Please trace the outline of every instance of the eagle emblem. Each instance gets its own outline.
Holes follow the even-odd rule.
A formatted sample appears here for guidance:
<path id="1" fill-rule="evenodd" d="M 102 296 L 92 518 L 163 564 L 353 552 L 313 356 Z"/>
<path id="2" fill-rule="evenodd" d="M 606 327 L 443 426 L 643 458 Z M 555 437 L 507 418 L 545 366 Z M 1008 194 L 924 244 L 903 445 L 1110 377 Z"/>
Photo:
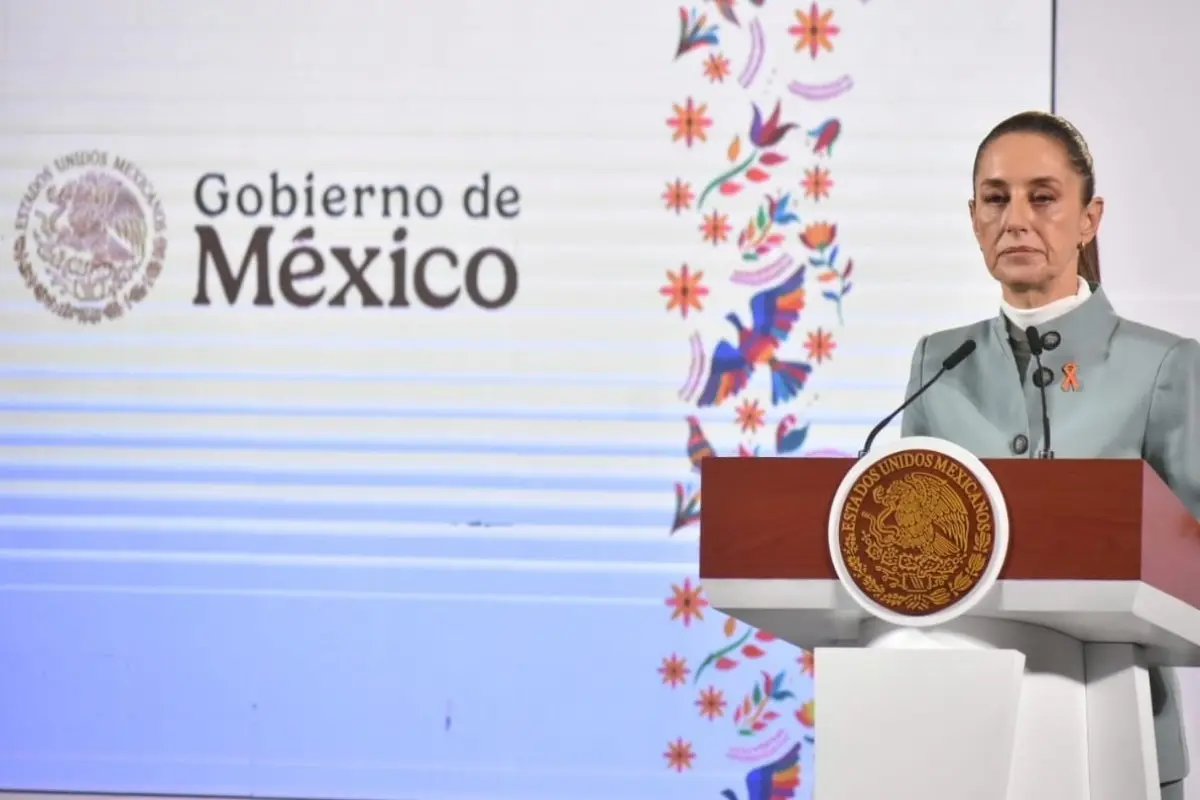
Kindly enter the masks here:
<path id="1" fill-rule="evenodd" d="M 994 550 L 993 510 L 989 499 L 964 465 L 931 453 L 929 458 L 885 460 L 871 477 L 863 476 L 852 490 L 840 516 L 840 547 L 842 559 L 855 584 L 874 602 L 894 612 L 915 616 L 936 613 L 961 600 L 980 582 Z"/>

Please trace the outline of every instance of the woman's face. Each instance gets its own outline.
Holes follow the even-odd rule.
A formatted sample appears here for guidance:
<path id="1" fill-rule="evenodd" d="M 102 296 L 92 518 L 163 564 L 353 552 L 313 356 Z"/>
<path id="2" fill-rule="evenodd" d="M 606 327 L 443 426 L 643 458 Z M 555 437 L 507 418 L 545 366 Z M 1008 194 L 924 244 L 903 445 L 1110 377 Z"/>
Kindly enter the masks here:
<path id="1" fill-rule="evenodd" d="M 983 150 L 975 180 L 975 198 L 969 203 L 974 231 L 990 274 L 1004 286 L 1006 299 L 1015 304 L 1030 305 L 1021 298 L 1039 303 L 1076 294 L 1078 249 L 1095 237 L 1104 205 L 1099 197 L 1083 205 L 1083 178 L 1071 167 L 1065 148 L 1053 138 L 1035 133 L 1011 133 L 1000 136 Z"/>

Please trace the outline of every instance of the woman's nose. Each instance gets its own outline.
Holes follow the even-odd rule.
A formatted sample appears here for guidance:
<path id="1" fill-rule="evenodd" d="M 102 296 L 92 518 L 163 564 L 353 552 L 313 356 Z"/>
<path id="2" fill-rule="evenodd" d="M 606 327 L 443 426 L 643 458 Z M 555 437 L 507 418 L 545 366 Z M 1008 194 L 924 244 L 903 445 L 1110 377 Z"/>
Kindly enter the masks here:
<path id="1" fill-rule="evenodd" d="M 1030 204 L 1026 200 L 1016 197 L 1009 202 L 1005 219 L 1005 226 L 1006 230 L 1017 230 L 1024 231 L 1029 229 L 1032 213 L 1032 209 Z"/>

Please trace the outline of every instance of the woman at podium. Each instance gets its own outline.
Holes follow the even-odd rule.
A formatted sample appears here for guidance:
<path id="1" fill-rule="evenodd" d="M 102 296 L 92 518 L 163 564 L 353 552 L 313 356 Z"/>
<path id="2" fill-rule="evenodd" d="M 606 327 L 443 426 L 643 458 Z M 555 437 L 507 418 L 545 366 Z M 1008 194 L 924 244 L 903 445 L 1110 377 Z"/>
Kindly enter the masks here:
<path id="1" fill-rule="evenodd" d="M 974 356 L 943 380 L 957 390 L 927 392 L 905 409 L 902 434 L 940 437 L 958 444 L 980 457 L 1144 458 L 1200 520 L 1200 343 L 1119 317 L 1101 288 L 1096 236 L 1105 204 L 1096 194 L 1093 161 L 1081 134 L 1063 118 L 1042 112 L 1024 112 L 1003 121 L 984 138 L 975 157 L 970 217 L 985 265 L 1001 287 L 1000 313 L 994 318 L 922 337 L 913 356 L 909 396 L 968 338 L 978 343 Z M 1189 765 L 1175 675 L 1170 669 L 1150 671 L 1160 780 L 1164 800 L 1179 800 Z"/>

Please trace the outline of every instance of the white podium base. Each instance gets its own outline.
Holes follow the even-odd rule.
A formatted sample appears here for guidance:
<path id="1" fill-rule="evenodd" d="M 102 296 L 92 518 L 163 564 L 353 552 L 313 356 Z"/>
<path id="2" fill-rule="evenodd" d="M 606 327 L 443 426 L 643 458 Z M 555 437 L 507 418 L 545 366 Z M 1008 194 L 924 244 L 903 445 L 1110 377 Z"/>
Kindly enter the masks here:
<path id="1" fill-rule="evenodd" d="M 1049 629 L 1019 622 L 972 618 L 929 630 L 894 627 L 874 620 L 863 625 L 862 648 L 818 648 L 815 652 L 815 695 L 817 702 L 814 799 L 825 800 L 878 797 L 902 800 L 1158 800 L 1160 794 L 1148 676 L 1135 645 L 1085 644 Z"/>

